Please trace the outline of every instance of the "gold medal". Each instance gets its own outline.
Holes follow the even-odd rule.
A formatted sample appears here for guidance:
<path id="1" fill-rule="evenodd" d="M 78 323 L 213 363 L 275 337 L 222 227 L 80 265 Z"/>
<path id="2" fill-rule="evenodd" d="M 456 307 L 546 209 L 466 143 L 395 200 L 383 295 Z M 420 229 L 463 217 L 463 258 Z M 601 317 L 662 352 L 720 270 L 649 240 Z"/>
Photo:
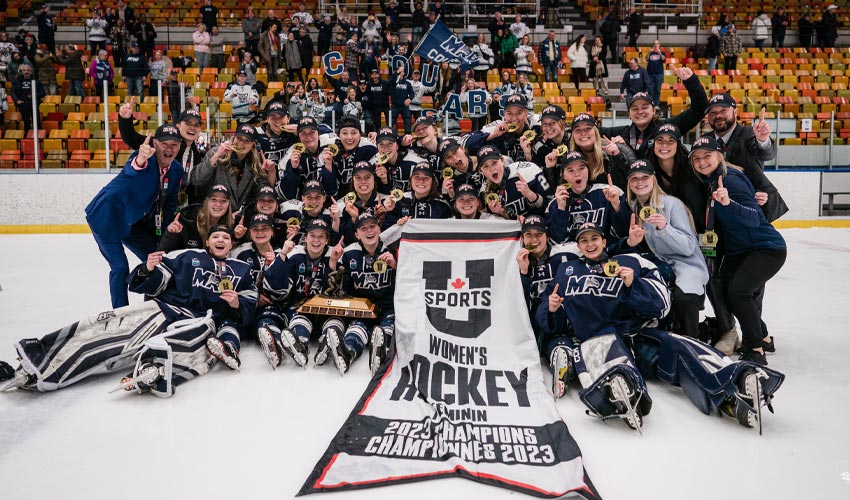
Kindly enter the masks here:
<path id="1" fill-rule="evenodd" d="M 712 230 L 708 230 L 703 233 L 700 237 L 701 244 L 706 247 L 713 248 L 717 246 L 718 242 L 718 236 L 716 232 Z"/>
<path id="2" fill-rule="evenodd" d="M 376 260 L 373 264 L 373 269 L 375 273 L 381 274 L 385 273 L 388 267 L 386 262 L 382 260 Z"/>
<path id="3" fill-rule="evenodd" d="M 452 167 L 447 167 L 442 170 L 442 178 L 445 179 L 449 179 L 453 178 L 454 170 Z"/>
<path id="4" fill-rule="evenodd" d="M 377 164 L 382 165 L 386 164 L 389 160 L 389 154 L 384 152 L 378 154 L 377 160 Z"/>
<path id="5" fill-rule="evenodd" d="M 307 148 L 305 144 L 303 143 L 295 143 L 292 147 L 293 151 L 296 151 L 300 153 L 304 153 L 305 152 Z"/>
<path id="6" fill-rule="evenodd" d="M 304 205 L 303 207 L 303 211 L 309 212 L 314 210 L 319 207 L 315 206 L 309 205 Z"/>
<path id="7" fill-rule="evenodd" d="M 401 189 L 395 189 L 391 190 L 390 195 L 395 202 L 399 202 L 403 199 L 404 193 Z"/>
<path id="8" fill-rule="evenodd" d="M 240 146 L 233 144 L 231 146 L 232 150 L 238 153 L 239 152 L 241 152 L 244 148 Z"/>
<path id="9" fill-rule="evenodd" d="M 509 123 L 508 126 L 507 131 L 510 133 L 516 132 L 519 128 L 519 125 L 515 123 Z"/>
<path id="10" fill-rule="evenodd" d="M 420 135 L 414 134 L 412 135 L 411 136 L 412 140 L 417 141 L 425 138 L 425 135 Z"/>
<path id="11" fill-rule="evenodd" d="M 620 267 L 617 261 L 613 260 L 608 260 L 603 266 L 604 273 L 608 276 L 612 277 L 616 276 Z"/>
<path id="12" fill-rule="evenodd" d="M 524 138 L 528 141 L 531 142 L 535 139 L 537 134 L 534 130 L 529 130 L 525 132 L 524 132 L 522 136 Z"/>
<path id="13" fill-rule="evenodd" d="M 356 201 L 357 197 L 355 193 L 353 192 L 349 192 L 344 196 L 344 200 L 353 203 Z"/>
<path id="14" fill-rule="evenodd" d="M 327 145 L 327 149 L 331 152 L 333 156 L 337 156 L 339 153 L 339 148 L 336 144 L 332 143 Z"/>
<path id="15" fill-rule="evenodd" d="M 485 194 L 484 199 L 486 204 L 490 204 L 494 202 L 498 202 L 499 200 L 499 195 L 495 193 L 490 192 L 490 193 Z"/>
<path id="16" fill-rule="evenodd" d="M 536 247 L 536 245 L 534 244 L 527 244 L 522 247 L 526 250 L 531 251 L 533 251 Z"/>
<path id="17" fill-rule="evenodd" d="M 558 146 L 555 150 L 556 156 L 560 157 L 563 156 L 569 152 L 569 149 L 567 145 L 563 144 Z"/>
<path id="18" fill-rule="evenodd" d="M 223 292 L 228 290 L 232 290 L 234 289 L 234 285 L 233 281 L 228 278 L 224 278 L 219 281 L 218 288 L 220 292 Z"/>
<path id="19" fill-rule="evenodd" d="M 565 188 L 567 190 L 571 189 L 572 185 L 570 182 L 566 182 L 559 185 Z"/>
<path id="20" fill-rule="evenodd" d="M 644 207 L 640 209 L 639 214 L 641 220 L 646 221 L 648 218 L 656 213 L 656 210 L 651 206 L 644 206 Z"/>
<path id="21" fill-rule="evenodd" d="M 291 217 L 286 221 L 286 225 L 289 226 L 300 226 L 301 222 L 297 217 Z"/>

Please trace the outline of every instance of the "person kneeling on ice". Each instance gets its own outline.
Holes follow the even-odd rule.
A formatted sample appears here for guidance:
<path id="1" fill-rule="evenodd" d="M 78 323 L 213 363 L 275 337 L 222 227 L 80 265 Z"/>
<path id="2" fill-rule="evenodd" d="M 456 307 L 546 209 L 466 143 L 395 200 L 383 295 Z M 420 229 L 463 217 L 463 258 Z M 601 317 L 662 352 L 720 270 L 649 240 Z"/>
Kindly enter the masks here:
<path id="1" fill-rule="evenodd" d="M 622 418 L 632 427 L 640 431 L 643 417 L 649 413 L 652 404 L 644 379 L 656 377 L 668 383 L 681 386 L 688 397 L 703 413 L 710 414 L 714 410 L 734 416 L 742 426 L 761 428 L 761 406 L 770 404 L 773 394 L 785 379 L 783 374 L 748 361 L 735 362 L 707 344 L 654 328 L 656 321 L 666 315 L 670 307 L 670 293 L 654 265 L 636 254 L 619 254 L 614 262 L 605 255 L 606 242 L 602 228 L 589 221 L 578 228 L 575 237 L 583 257 L 562 264 L 543 294 L 549 298 L 538 307 L 535 318 L 541 330 L 553 336 L 547 346 L 553 373 L 567 383 L 574 373 L 583 386 L 578 396 L 589 409 L 588 413 L 603 419 Z"/>
<path id="2" fill-rule="evenodd" d="M 206 250 L 183 250 L 167 254 L 155 251 L 129 275 L 130 291 L 152 296 L 152 300 L 100 313 L 81 320 L 38 339 L 25 339 L 15 344 L 21 363 L 12 379 L 0 385 L 0 391 L 15 388 L 44 392 L 60 389 L 96 374 L 119 372 L 134 366 L 133 373 L 123 379 L 121 385 L 125 390 L 149 391 L 160 397 L 171 397 L 177 385 L 208 372 L 218 358 L 233 368 L 238 368 L 238 335 L 235 328 L 251 320 L 258 296 L 246 263 L 225 258 L 232 247 L 232 235 L 228 226 L 218 225 L 210 229 Z"/>

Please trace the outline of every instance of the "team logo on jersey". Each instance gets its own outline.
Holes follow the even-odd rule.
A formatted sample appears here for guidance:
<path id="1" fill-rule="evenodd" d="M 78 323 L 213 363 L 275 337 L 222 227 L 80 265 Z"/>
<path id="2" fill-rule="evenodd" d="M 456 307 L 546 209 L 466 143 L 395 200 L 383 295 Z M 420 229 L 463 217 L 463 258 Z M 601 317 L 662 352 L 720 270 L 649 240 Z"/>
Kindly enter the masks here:
<path id="1" fill-rule="evenodd" d="M 574 272 L 574 270 L 572 266 L 567 266 L 564 271 L 566 276 L 571 276 Z"/>
<path id="2" fill-rule="evenodd" d="M 491 281 L 494 275 L 494 259 L 489 259 L 465 261 L 465 272 L 459 276 L 453 274 L 453 263 L 449 261 L 426 261 L 423 265 L 423 278 L 425 282 L 425 294 L 426 314 L 432 327 L 445 334 L 467 339 L 476 338 L 491 326 Z M 464 313 L 468 319 L 462 320 L 448 318 L 463 317 Z"/>
<path id="3" fill-rule="evenodd" d="M 352 270 L 357 268 L 357 263 L 356 259 L 351 259 L 349 263 L 349 269 L 353 269 Z"/>
<path id="4" fill-rule="evenodd" d="M 108 311 L 98 314 L 96 321 L 101 322 L 101 321 L 105 321 L 111 318 L 116 317 L 116 314 L 112 311 Z"/>
<path id="5" fill-rule="evenodd" d="M 200 263 L 199 259 L 195 258 L 193 258 L 191 262 L 192 266 L 196 267 L 200 265 Z"/>
<path id="6" fill-rule="evenodd" d="M 191 239 L 187 241 L 187 245 L 191 248 L 197 248 L 200 246 L 197 240 L 191 240 Z M 195 266 L 199 265 L 199 263 L 197 259 L 193 259 L 193 265 Z M 195 263 L 198 262 L 197 264 Z"/>
<path id="7" fill-rule="evenodd" d="M 305 265 L 306 264 L 303 263 L 299 264 L 298 271 L 300 273 L 305 273 L 306 269 Z"/>

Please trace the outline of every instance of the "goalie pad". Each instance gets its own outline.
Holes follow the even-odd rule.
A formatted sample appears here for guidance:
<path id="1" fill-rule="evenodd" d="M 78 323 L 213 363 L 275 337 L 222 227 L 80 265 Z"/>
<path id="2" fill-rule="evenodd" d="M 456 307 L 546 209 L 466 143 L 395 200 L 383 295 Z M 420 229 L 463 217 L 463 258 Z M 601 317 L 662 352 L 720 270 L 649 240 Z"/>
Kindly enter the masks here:
<path id="1" fill-rule="evenodd" d="M 23 339 L 15 344 L 23 369 L 36 379 L 34 388 L 41 392 L 52 391 L 66 387 L 92 375 L 122 371 L 133 366 L 135 356 L 149 339 L 165 330 L 166 318 L 154 300 L 99 313 L 83 319 L 51 333 L 40 339 Z"/>
<path id="2" fill-rule="evenodd" d="M 765 401 L 770 401 L 773 394 L 784 381 L 785 375 L 772 369 L 746 361 L 734 361 L 713 347 L 700 341 L 657 329 L 644 329 L 635 339 L 635 353 L 638 365 L 645 376 L 657 375 L 658 379 L 673 385 L 679 385 L 688 397 L 703 413 L 708 414 L 720 407 L 727 399 L 735 397 L 738 391 L 736 383 L 746 370 L 761 370 L 766 376 L 760 380 Z"/>
<path id="3" fill-rule="evenodd" d="M 616 407 L 612 404 L 609 386 L 610 379 L 615 375 L 622 375 L 629 387 L 629 391 L 635 395 L 637 409 L 641 415 L 648 415 L 652 402 L 648 394 L 645 381 L 636 367 L 631 351 L 621 337 L 615 334 L 607 334 L 584 341 L 573 351 L 576 375 L 583 388 L 579 393 L 579 397 L 595 416 L 605 418 L 618 414 Z"/>

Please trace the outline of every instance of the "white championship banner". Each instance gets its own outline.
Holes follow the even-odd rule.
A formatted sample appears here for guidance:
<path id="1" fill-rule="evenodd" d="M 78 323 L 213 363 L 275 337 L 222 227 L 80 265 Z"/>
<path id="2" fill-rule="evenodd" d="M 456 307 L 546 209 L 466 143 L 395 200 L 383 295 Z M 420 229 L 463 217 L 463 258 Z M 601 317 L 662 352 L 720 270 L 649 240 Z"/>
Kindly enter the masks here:
<path id="1" fill-rule="evenodd" d="M 404 225 L 398 260 L 399 264 L 395 297 L 395 356 L 380 369 L 300 491 L 298 495 L 372 487 L 446 477 L 461 477 L 541 497 L 571 496 L 597 500 L 599 496 L 586 473 L 579 449 L 557 411 L 551 394 L 543 380 L 539 355 L 526 311 L 516 257 L 519 247 L 519 223 L 507 221 L 451 221 L 413 219 Z"/>

